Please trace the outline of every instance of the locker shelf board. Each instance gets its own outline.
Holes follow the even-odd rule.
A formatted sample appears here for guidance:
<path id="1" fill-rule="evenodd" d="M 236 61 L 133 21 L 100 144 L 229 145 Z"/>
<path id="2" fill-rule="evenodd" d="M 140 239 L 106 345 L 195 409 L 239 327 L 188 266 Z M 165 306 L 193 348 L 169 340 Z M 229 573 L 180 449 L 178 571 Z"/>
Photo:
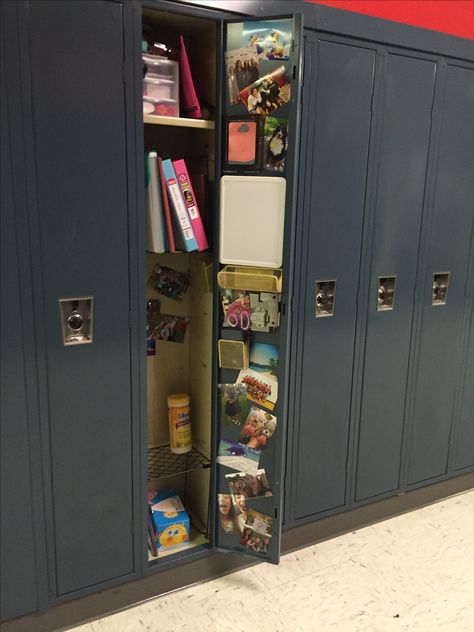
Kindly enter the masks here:
<path id="1" fill-rule="evenodd" d="M 144 115 L 144 123 L 148 124 L 181 127 L 185 127 L 205 129 L 215 129 L 215 124 L 213 120 L 194 119 L 175 117 L 169 117 L 157 115 Z"/>
<path id="2" fill-rule="evenodd" d="M 148 562 L 151 564 L 155 563 L 165 557 L 183 552 L 199 546 L 203 546 L 209 543 L 206 535 L 200 532 L 191 524 L 190 533 L 190 540 L 188 543 L 175 548 L 165 549 L 160 549 L 157 556 L 152 555 L 149 551 L 148 558 Z"/>

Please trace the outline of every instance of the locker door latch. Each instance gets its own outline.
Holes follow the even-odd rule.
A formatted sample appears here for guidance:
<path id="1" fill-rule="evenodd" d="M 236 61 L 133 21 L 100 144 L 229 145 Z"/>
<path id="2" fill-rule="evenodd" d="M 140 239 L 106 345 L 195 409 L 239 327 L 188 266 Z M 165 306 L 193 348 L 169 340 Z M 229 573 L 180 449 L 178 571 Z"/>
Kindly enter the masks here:
<path id="1" fill-rule="evenodd" d="M 447 297 L 449 282 L 450 273 L 433 273 L 432 294 L 432 305 L 445 305 L 447 302 Z"/>
<path id="2" fill-rule="evenodd" d="M 93 337 L 93 297 L 81 297 L 75 298 L 59 299 L 60 313 L 64 346 L 92 343 Z"/>
<path id="3" fill-rule="evenodd" d="M 316 280 L 315 299 L 315 317 L 325 317 L 334 315 L 335 296 L 336 288 L 336 280 Z"/>

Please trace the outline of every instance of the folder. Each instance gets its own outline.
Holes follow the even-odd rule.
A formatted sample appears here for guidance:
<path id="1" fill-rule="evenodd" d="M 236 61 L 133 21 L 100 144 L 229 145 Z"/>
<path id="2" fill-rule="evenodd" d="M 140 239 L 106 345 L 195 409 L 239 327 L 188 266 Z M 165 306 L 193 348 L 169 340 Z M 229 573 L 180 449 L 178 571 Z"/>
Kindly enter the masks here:
<path id="1" fill-rule="evenodd" d="M 169 199 L 175 230 L 175 245 L 179 245 L 179 247 L 188 252 L 198 250 L 198 247 L 181 191 L 175 174 L 171 160 L 167 159 L 162 161 L 163 172 L 165 177 L 167 190 L 169 195 Z"/>
<path id="2" fill-rule="evenodd" d="M 197 97 L 193 80 L 183 36 L 180 34 L 180 55 L 179 59 L 180 67 L 180 108 L 182 116 L 195 119 L 201 118 L 202 114 L 201 108 Z"/>
<path id="3" fill-rule="evenodd" d="M 166 224 L 167 234 L 168 239 L 167 241 L 169 250 L 172 254 L 176 252 L 172 224 L 172 220 L 170 211 L 168 195 L 165 176 L 164 176 L 162 164 L 162 159 L 158 156 L 158 169 L 161 187 L 163 206 L 164 215 Z"/>
<path id="4" fill-rule="evenodd" d="M 163 212 L 163 207 L 160 187 L 158 177 L 158 158 L 156 152 L 149 152 L 146 157 L 146 169 L 148 177 L 148 185 L 146 188 L 145 200 L 146 218 L 146 249 L 151 252 L 162 253 L 166 251 Z"/>
<path id="5" fill-rule="evenodd" d="M 180 159 L 172 162 L 173 166 L 192 226 L 199 251 L 208 249 L 208 242 L 205 233 L 196 198 L 184 159 Z"/>

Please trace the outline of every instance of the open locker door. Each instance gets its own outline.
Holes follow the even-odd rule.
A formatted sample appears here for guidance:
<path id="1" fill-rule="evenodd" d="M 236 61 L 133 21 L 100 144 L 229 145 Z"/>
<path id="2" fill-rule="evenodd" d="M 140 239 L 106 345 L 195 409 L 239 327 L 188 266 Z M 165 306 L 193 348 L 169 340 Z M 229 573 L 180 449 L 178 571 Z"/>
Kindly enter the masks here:
<path id="1" fill-rule="evenodd" d="M 296 191 L 302 64 L 302 16 L 292 16 L 226 21 L 223 32 L 221 113 L 222 138 L 217 175 L 220 180 L 219 211 L 220 219 L 218 289 L 218 349 L 215 481 L 214 531 L 216 548 L 221 551 L 245 554 L 278 564 L 280 553 L 286 448 L 286 426 L 290 328 Z"/>

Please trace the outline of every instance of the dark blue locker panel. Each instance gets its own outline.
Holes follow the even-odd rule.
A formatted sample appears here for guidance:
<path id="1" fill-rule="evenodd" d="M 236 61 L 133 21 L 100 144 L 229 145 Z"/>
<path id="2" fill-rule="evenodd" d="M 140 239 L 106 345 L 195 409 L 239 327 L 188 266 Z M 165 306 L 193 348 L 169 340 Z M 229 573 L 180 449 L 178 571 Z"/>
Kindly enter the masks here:
<path id="1" fill-rule="evenodd" d="M 44 528 L 42 515 L 35 515 L 33 508 L 33 486 L 30 450 L 39 450 L 35 443 L 31 427 L 36 413 L 28 408 L 28 373 L 35 372 L 35 359 L 33 349 L 24 347 L 28 340 L 28 306 L 22 303 L 20 292 L 21 286 L 19 270 L 22 266 L 18 245 L 24 238 L 19 226 L 24 210 L 17 208 L 14 201 L 13 165 L 11 161 L 9 128 L 12 124 L 7 118 L 6 50 L 3 28 L 13 26 L 5 4 L 1 12 L 1 26 L 0 71 L 1 81 L 0 88 L 1 110 L 0 120 L 1 176 L 1 254 L 0 341 L 1 353 L 0 376 L 1 460 L 0 527 L 1 541 L 0 616 L 2 620 L 11 618 L 34 611 L 38 606 L 38 595 L 36 569 L 35 530 Z"/>
<path id="2" fill-rule="evenodd" d="M 293 517 L 297 519 L 344 505 L 345 497 L 350 405 L 359 267 L 371 118 L 371 106 L 375 65 L 375 52 L 370 49 L 327 41 L 320 41 L 308 48 L 307 55 L 314 61 L 310 81 L 306 81 L 302 108 L 310 108 L 314 126 L 301 132 L 307 139 L 303 184 L 307 186 L 303 203 L 299 201 L 299 213 L 303 214 L 301 257 L 301 283 L 298 310 L 298 356 L 295 361 L 301 368 L 300 382 L 296 389 L 294 418 L 296 435 L 293 460 Z M 336 280 L 334 315 L 315 318 L 316 280 Z"/>
<path id="3" fill-rule="evenodd" d="M 474 71 L 448 64 L 446 72 L 446 83 L 441 110 L 441 125 L 431 224 L 428 235 L 429 240 L 425 263 L 417 291 L 421 301 L 422 321 L 408 456 L 408 484 L 414 484 L 446 473 L 455 391 L 460 368 L 463 312 L 465 308 L 470 241 L 474 212 L 474 131 L 473 124 L 474 102 Z M 450 273 L 446 304 L 432 305 L 432 286 L 434 273 Z"/>
<path id="4" fill-rule="evenodd" d="M 455 443 L 453 447 L 453 459 L 452 466 L 454 470 L 460 470 L 474 465 L 474 313 L 471 306 L 471 315 L 469 329 L 469 337 L 465 370 L 462 388 L 462 395 L 460 413 L 456 426 L 455 433 Z"/>
<path id="5" fill-rule="evenodd" d="M 40 260 L 34 263 L 42 268 L 44 327 L 46 358 L 51 464 L 52 506 L 50 538 L 51 554 L 54 558 L 56 593 L 61 595 L 133 572 L 132 503 L 132 442 L 129 307 L 129 268 L 125 109 L 123 73 L 123 6 L 114 2 L 34 2 L 30 4 L 30 46 L 35 149 L 37 165 Z M 94 296 L 93 342 L 64 347 L 58 299 Z"/>
<path id="6" fill-rule="evenodd" d="M 35 610 L 37 605 L 34 528 L 42 528 L 41 517 L 35 516 L 32 510 L 32 476 L 30 462 L 30 449 L 29 420 L 25 362 L 35 363 L 31 349 L 25 350 L 23 339 L 24 323 L 20 298 L 20 283 L 18 271 L 17 237 L 14 218 L 15 211 L 10 187 L 11 177 L 9 159 L 4 151 L 7 147 L 7 140 L 4 134 L 4 112 L 2 106 L 2 135 L 1 140 L 2 154 L 1 274 L 1 379 L 0 394 L 1 416 L 1 462 L 2 466 L 1 491 L 1 617 L 6 619 Z M 2 85 L 2 101 L 4 93 Z"/>
<path id="7" fill-rule="evenodd" d="M 355 499 L 360 500 L 398 488 L 407 375 L 413 310 L 413 296 L 416 279 L 419 241 L 431 125 L 431 114 L 437 65 L 432 62 L 389 53 L 387 57 L 379 170 L 377 189 L 365 350 L 363 388 L 360 416 Z M 379 281 L 379 277 L 395 277 L 392 308 L 377 300 L 379 287 L 389 292 L 390 281 Z"/>

